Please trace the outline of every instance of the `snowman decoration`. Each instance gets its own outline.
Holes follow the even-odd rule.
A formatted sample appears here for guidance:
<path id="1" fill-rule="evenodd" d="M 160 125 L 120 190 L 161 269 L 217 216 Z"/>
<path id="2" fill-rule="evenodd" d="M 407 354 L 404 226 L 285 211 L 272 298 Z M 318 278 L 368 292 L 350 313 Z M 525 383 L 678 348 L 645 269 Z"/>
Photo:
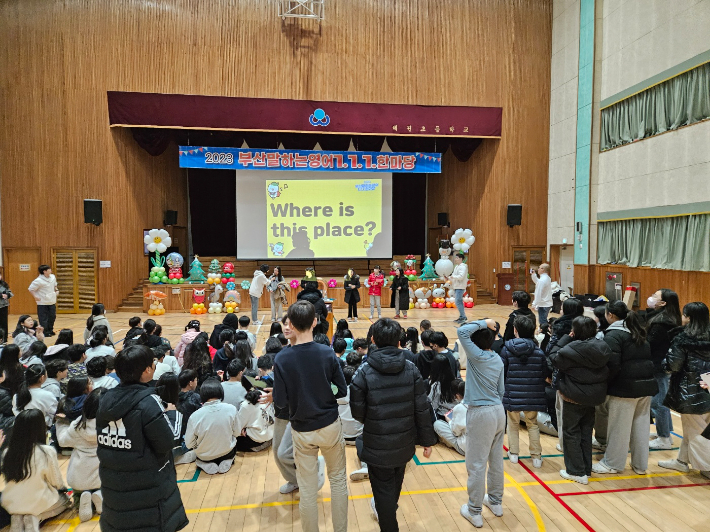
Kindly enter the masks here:
<path id="1" fill-rule="evenodd" d="M 452 248 L 450 240 L 440 240 L 439 247 L 440 258 L 435 265 L 435 272 L 442 278 L 448 277 L 453 273 L 454 265 L 450 258 L 452 252 Z"/>

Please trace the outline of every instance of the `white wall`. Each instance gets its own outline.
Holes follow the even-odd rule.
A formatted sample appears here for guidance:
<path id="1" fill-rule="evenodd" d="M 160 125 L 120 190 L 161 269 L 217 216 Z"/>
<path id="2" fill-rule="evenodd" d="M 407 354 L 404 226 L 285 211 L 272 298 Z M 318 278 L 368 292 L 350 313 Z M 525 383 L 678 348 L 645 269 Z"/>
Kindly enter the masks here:
<path id="1" fill-rule="evenodd" d="M 550 128 L 547 244 L 561 244 L 564 237 L 571 243 L 574 238 L 574 198 L 577 110 L 577 94 L 579 51 L 579 17 L 580 7 L 579 0 L 553 0 Z"/>

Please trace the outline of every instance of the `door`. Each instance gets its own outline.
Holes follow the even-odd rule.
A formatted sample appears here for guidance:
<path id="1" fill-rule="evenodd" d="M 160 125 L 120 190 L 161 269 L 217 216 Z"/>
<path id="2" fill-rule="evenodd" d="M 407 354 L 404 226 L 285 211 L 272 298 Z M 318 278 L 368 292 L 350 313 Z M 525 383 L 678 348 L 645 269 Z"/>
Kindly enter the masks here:
<path id="1" fill-rule="evenodd" d="M 41 263 L 40 248 L 5 248 L 4 253 L 5 279 L 13 293 L 14 297 L 10 300 L 9 313 L 14 314 L 36 314 L 37 309 L 35 300 L 28 290 L 29 285 L 38 275 L 38 268 Z"/>
<path id="2" fill-rule="evenodd" d="M 59 292 L 57 300 L 57 313 L 75 313 L 91 311 L 93 304 L 97 302 L 97 251 L 93 248 L 52 248 L 52 267 L 57 279 L 57 285 Z"/>
<path id="3" fill-rule="evenodd" d="M 545 246 L 513 246 L 513 258 L 514 290 L 521 290 L 530 293 L 534 293 L 535 287 L 529 272 L 530 268 L 536 268 L 546 260 L 546 253 Z"/>

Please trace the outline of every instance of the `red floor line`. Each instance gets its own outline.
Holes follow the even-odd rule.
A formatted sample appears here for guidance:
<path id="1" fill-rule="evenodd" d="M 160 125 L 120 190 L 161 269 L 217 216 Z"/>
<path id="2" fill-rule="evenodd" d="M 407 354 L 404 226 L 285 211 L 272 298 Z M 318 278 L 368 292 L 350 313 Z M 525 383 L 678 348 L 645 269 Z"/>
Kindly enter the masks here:
<path id="1" fill-rule="evenodd" d="M 572 516 L 590 532 L 597 532 L 593 528 L 562 500 L 560 496 L 557 494 L 545 483 L 526 465 L 522 461 L 518 464 L 529 474 L 551 495 L 556 499 L 558 503 L 564 507 Z M 505 451 L 507 452 L 508 448 L 504 446 Z"/>
<path id="2" fill-rule="evenodd" d="M 663 489 L 678 488 L 693 487 L 710 486 L 710 483 L 696 483 L 694 484 L 668 485 L 654 486 L 639 487 L 618 489 L 600 490 L 578 492 L 558 493 L 557 496 L 562 497 L 584 495 L 627 492 Z"/>

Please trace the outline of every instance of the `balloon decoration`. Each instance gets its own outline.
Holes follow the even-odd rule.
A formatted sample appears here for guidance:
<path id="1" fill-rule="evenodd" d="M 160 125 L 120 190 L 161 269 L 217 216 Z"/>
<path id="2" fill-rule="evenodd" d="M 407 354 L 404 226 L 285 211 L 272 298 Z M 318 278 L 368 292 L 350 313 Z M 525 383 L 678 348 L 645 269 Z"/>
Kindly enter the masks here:
<path id="1" fill-rule="evenodd" d="M 475 304 L 474 299 L 466 293 L 463 298 L 464 306 L 466 308 L 473 308 Z"/>
<path id="2" fill-rule="evenodd" d="M 332 278 L 328 281 L 328 287 L 331 288 L 336 288 L 337 286 L 337 280 Z"/>
<path id="3" fill-rule="evenodd" d="M 234 272 L 234 266 L 232 262 L 228 262 L 223 265 L 223 272 L 221 282 L 226 285 L 229 281 L 234 281 L 235 277 Z"/>
<path id="4" fill-rule="evenodd" d="M 435 265 L 435 272 L 441 277 L 447 277 L 453 273 L 454 265 L 450 258 L 452 250 L 450 240 L 442 239 L 439 243 L 439 248 L 440 258 Z"/>
<path id="5" fill-rule="evenodd" d="M 237 290 L 229 290 L 225 293 L 224 300 L 224 308 L 227 313 L 233 313 L 239 311 L 240 295 Z"/>
<path id="6" fill-rule="evenodd" d="M 292 289 L 296 289 L 299 288 L 300 284 L 300 281 L 297 279 L 293 279 L 290 283 L 290 285 Z"/>
<path id="7" fill-rule="evenodd" d="M 221 282 L 221 269 L 220 264 L 218 259 L 213 259 L 210 263 L 209 269 L 209 273 L 207 275 L 207 284 L 217 284 Z"/>
<path id="8" fill-rule="evenodd" d="M 419 288 L 413 293 L 416 298 L 416 302 L 415 302 L 413 307 L 423 309 L 429 308 L 430 304 L 427 298 L 431 297 L 432 291 L 427 287 Z"/>
<path id="9" fill-rule="evenodd" d="M 429 254 L 427 254 L 425 259 L 423 263 L 422 274 L 419 278 L 423 280 L 430 280 L 437 279 L 437 275 L 434 269 L 434 264 Z"/>
<path id="10" fill-rule="evenodd" d="M 225 285 L 227 290 L 236 290 L 236 286 L 235 282 L 231 281 L 230 281 Z"/>
<path id="11" fill-rule="evenodd" d="M 195 255 L 194 259 L 190 266 L 188 282 L 193 284 L 198 283 L 205 283 L 206 279 L 203 268 L 198 255 Z"/>
<path id="12" fill-rule="evenodd" d="M 144 243 L 147 250 L 151 253 L 155 253 L 155 257 L 151 258 L 152 267 L 149 276 L 150 282 L 154 284 L 168 283 L 170 279 L 166 273 L 165 264 L 165 258 L 160 256 L 161 253 L 164 253 L 171 244 L 171 240 L 167 231 L 163 229 L 151 229 L 148 234 L 144 237 Z"/>
<path id="13" fill-rule="evenodd" d="M 149 316 L 165 314 L 165 310 L 161 300 L 166 299 L 167 295 L 163 292 L 155 290 L 150 290 L 144 297 L 151 300 L 151 303 L 148 312 Z"/>
<path id="14" fill-rule="evenodd" d="M 168 276 L 168 282 L 172 284 L 180 284 L 184 283 L 182 268 L 184 261 L 183 256 L 176 252 L 172 252 L 166 256 L 166 260 L 165 262 L 169 269 Z"/>
<path id="15" fill-rule="evenodd" d="M 464 252 L 466 254 L 475 241 L 475 237 L 473 235 L 471 230 L 467 229 L 459 228 L 455 232 L 452 238 L 453 248 L 454 250 Z"/>
<path id="16" fill-rule="evenodd" d="M 210 300 L 208 312 L 211 313 L 221 313 L 223 305 L 219 300 L 221 294 L 224 290 L 221 284 L 217 284 L 214 288 L 212 295 L 210 296 Z"/>
<path id="17" fill-rule="evenodd" d="M 448 297 L 446 299 L 445 306 L 448 308 L 454 308 L 455 306 L 455 293 L 453 289 L 449 289 L 448 293 Z"/>
<path id="18" fill-rule="evenodd" d="M 191 314 L 203 314 L 207 313 L 207 309 L 204 304 L 205 298 L 205 289 L 193 289 L 193 300 L 194 302 L 190 311 Z"/>
<path id="19" fill-rule="evenodd" d="M 249 290 L 251 285 L 251 282 L 248 280 L 243 280 L 241 283 L 241 288 L 245 290 Z"/>
<path id="20" fill-rule="evenodd" d="M 446 304 L 445 291 L 443 287 L 438 287 L 435 284 L 432 292 L 433 300 L 432 304 L 432 308 L 445 308 Z"/>
<path id="21" fill-rule="evenodd" d="M 407 277 L 409 281 L 415 281 L 417 278 L 416 264 L 416 260 L 415 256 L 410 254 L 406 256 L 404 262 L 406 268 L 403 273 Z"/>

